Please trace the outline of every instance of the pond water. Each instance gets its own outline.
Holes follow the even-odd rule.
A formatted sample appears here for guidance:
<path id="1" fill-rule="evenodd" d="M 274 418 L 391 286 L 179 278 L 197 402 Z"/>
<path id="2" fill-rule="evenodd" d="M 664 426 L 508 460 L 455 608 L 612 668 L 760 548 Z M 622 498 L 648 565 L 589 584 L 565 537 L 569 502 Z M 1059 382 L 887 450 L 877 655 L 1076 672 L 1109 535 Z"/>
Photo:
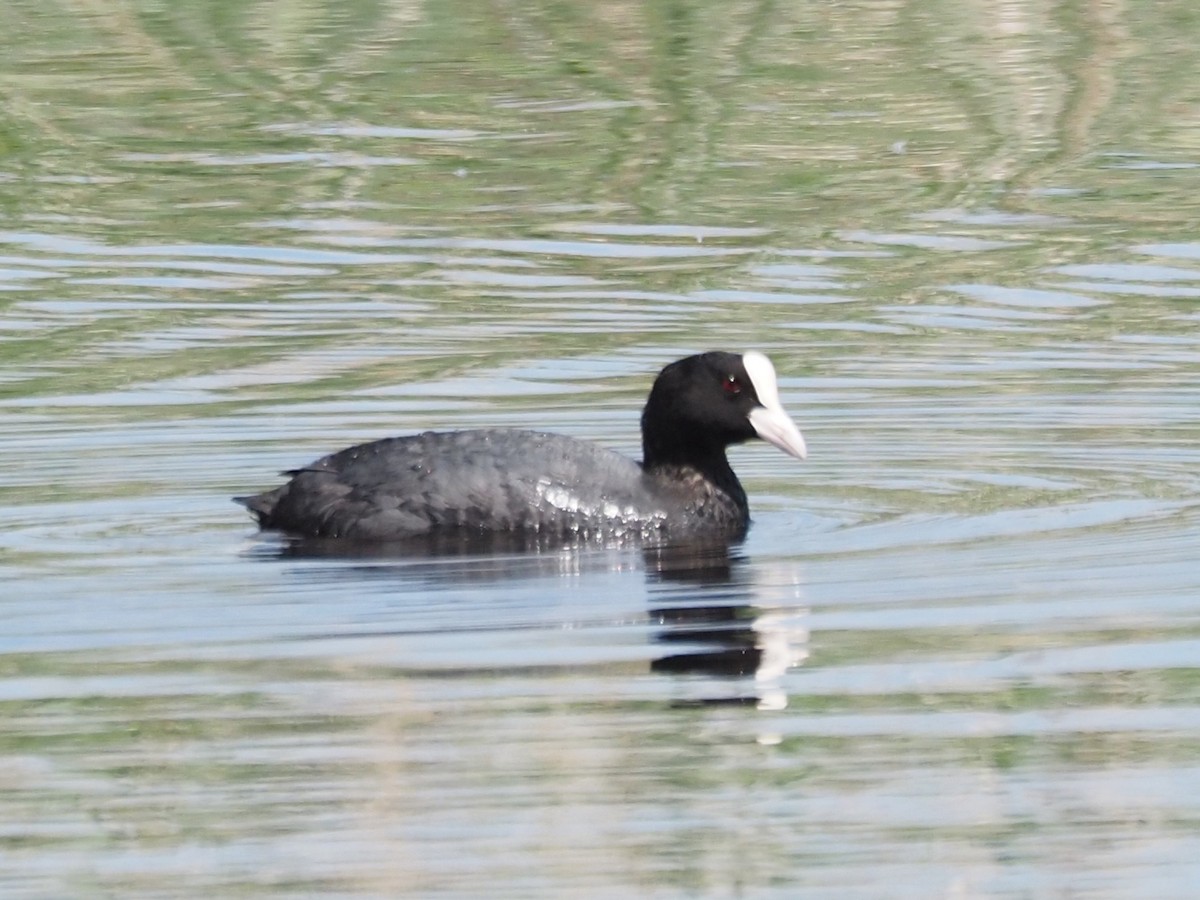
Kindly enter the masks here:
<path id="1" fill-rule="evenodd" d="M 0 893 L 6 896 L 866 897 L 1193 898 L 1200 890 L 1200 363 L 1200 19 L 1188 3 L 631 3 L 207 2 L 8 0 L 0 19 L 0 717 Z M 444 556 L 294 556 L 229 499 L 277 483 L 277 473 L 354 442 L 414 431 L 504 425 L 563 432 L 636 455 L 638 415 L 651 378 L 666 361 L 712 348 L 768 352 L 811 451 L 803 464 L 761 443 L 732 451 L 755 517 L 748 539 L 726 551 L 572 550 Z"/>

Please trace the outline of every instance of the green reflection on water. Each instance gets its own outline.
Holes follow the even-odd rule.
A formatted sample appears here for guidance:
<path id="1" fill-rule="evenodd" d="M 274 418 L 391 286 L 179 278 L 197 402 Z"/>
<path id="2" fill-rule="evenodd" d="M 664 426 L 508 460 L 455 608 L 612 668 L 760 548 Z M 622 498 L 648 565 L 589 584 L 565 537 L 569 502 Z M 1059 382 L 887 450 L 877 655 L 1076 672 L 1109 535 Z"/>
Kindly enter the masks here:
<path id="1" fill-rule="evenodd" d="M 818 428 L 806 478 L 753 468 L 747 482 L 787 513 L 800 506 L 849 523 L 958 519 L 1093 500 L 1195 497 L 1195 297 L 1172 295 L 1068 287 L 1057 266 L 1151 260 L 1136 245 L 1195 241 L 1197 18 L 1189 3 L 963 5 L 959 4 L 210 2 L 0 3 L 0 215 L 0 257 L 0 399 L 22 403 L 0 494 L 20 543 L 2 559 L 32 566 L 20 587 L 153 595 L 156 553 L 172 571 L 192 540 L 213 556 L 160 581 L 166 595 L 238 551 L 212 545 L 217 513 L 174 514 L 169 548 L 153 540 L 164 520 L 134 511 L 96 537 L 91 502 L 243 491 L 334 439 L 585 407 L 573 425 L 629 443 L 649 372 L 679 347 L 765 346 Z M 886 685 L 792 694 L 787 712 L 673 706 L 673 683 L 628 662 L 538 668 L 540 632 L 530 642 L 530 672 L 481 666 L 451 675 L 404 666 L 246 658 L 145 660 L 139 635 L 114 656 L 101 650 L 0 654 L 4 681 L 48 679 L 36 698 L 0 702 L 0 750 L 8 759 L 0 837 L 15 890 L 221 895 L 315 891 L 551 895 L 629 885 L 717 894 L 805 888 L 828 897 L 867 867 L 929 891 L 989 891 L 969 873 L 1042 863 L 1021 889 L 1050 896 L 1057 871 L 1102 873 L 1113 897 L 1153 894 L 1153 872 L 1108 863 L 1134 833 L 1152 847 L 1190 840 L 1196 808 L 1155 793 L 1158 772 L 1193 786 L 1197 744 L 1188 730 L 986 734 L 988 716 L 1103 708 L 1189 711 L 1197 703 L 1197 668 L 965 679 L 961 689 Z M 873 665 L 923 665 L 1196 635 L 1187 613 L 1160 611 L 1147 587 L 1142 623 L 1090 622 L 1084 603 L 1067 630 L 1047 635 L 1036 623 L 968 628 L 829 629 L 815 635 L 805 675 Z M 1002 599 L 1037 594 L 1047 576 L 1087 583 L 1094 560 L 1127 556 L 1152 585 L 1159 546 L 1120 520 L 1089 535 L 1100 549 L 1030 569 L 1020 552 L 1044 545 L 1035 527 L 1016 537 Z M 474 398 L 408 396 L 446 379 L 554 381 L 536 360 L 609 362 L 580 376 L 585 399 L 519 390 Z M 980 301 L 948 285 L 1073 291 L 1106 304 L 1082 307 Z M 822 556 L 806 532 L 785 545 L 826 591 L 860 560 Z M 908 716 L 894 732 L 843 736 L 821 720 L 872 718 Z M 979 713 L 985 734 L 921 734 L 927 719 Z M 145 426 L 190 422 L 201 444 L 137 442 Z M 268 578 L 224 590 L 232 624 Z M 209 454 L 266 444 L 273 453 L 207 463 Z M 953 608 L 969 600 L 933 590 L 911 604 Z M 289 414 L 291 405 L 338 401 L 348 412 Z M 78 445 L 99 424 L 118 429 L 99 449 Z M 816 273 L 763 273 L 762 265 L 800 263 Z M 37 614 L 12 595 L 13 627 Z M 913 539 L 911 556 L 955 563 Z M 1183 514 L 1158 533 L 1195 531 Z M 1059 802 L 1069 777 L 1085 786 Z"/>

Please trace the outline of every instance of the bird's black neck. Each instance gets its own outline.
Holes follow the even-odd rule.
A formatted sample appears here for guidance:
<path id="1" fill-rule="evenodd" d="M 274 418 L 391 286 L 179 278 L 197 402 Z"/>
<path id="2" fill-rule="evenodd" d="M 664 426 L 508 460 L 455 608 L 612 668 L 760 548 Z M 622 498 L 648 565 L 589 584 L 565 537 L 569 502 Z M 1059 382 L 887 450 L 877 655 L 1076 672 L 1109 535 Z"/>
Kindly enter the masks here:
<path id="1" fill-rule="evenodd" d="M 728 496 L 740 507 L 745 508 L 749 505 L 745 492 L 739 480 L 729 464 L 724 446 L 714 445 L 690 445 L 682 446 L 677 443 L 656 442 L 650 433 L 643 436 L 643 469 L 652 476 L 678 475 L 685 477 L 690 474 L 697 475 Z"/>

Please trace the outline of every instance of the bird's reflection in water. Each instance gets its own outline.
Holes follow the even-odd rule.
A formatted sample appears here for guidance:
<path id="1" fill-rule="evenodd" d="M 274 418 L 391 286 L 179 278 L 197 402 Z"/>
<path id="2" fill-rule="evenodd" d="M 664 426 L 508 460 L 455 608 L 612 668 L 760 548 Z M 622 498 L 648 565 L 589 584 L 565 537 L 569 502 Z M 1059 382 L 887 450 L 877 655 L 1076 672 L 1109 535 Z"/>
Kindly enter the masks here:
<path id="1" fill-rule="evenodd" d="M 348 577 L 390 578 L 433 585 L 494 582 L 634 567 L 639 557 L 646 576 L 655 641 L 669 651 L 651 661 L 651 671 L 682 679 L 700 694 L 676 701 L 679 706 L 746 705 L 775 710 L 788 704 L 782 676 L 807 657 L 807 631 L 801 624 L 799 573 L 793 561 L 754 562 L 726 543 L 651 546 L 608 540 L 603 543 L 555 540 L 520 534 L 453 533 L 396 544 L 362 543 L 326 539 L 262 540 L 250 552 L 257 556 L 298 560 L 336 560 L 350 564 L 307 575 L 335 580 Z"/>
<path id="2" fill-rule="evenodd" d="M 681 649 L 653 660 L 652 671 L 668 674 L 716 678 L 749 688 L 748 679 L 752 679 L 753 690 L 680 701 L 684 705 L 744 704 L 766 709 L 784 708 L 788 699 L 781 680 L 789 669 L 801 663 L 807 655 L 807 631 L 800 624 L 798 574 L 773 567 L 751 566 L 746 558 L 737 555 L 727 546 L 680 546 L 645 550 L 647 573 L 652 582 L 652 599 L 657 601 L 649 614 L 663 627 L 655 634 L 658 643 Z"/>

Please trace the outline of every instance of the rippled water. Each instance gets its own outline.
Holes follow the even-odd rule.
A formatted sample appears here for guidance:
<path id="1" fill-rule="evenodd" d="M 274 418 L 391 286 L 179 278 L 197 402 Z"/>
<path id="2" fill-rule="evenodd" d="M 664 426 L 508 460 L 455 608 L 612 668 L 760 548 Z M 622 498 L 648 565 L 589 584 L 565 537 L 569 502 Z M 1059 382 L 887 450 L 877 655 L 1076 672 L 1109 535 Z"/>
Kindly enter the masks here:
<path id="1" fill-rule="evenodd" d="M 0 11 L 0 359 L 0 893 L 10 896 L 368 896 L 1189 897 L 1200 889 L 1200 255 L 1194 101 L 1198 22 L 1184 6 L 1015 3 L 990 11 L 897 4 L 617 6 L 106 2 L 56 7 L 18 1 Z M 733 451 L 756 519 L 747 541 L 724 552 L 597 550 L 437 557 L 291 556 L 228 499 L 278 482 L 276 473 L 356 441 L 429 429 L 505 425 L 566 432 L 636 455 L 640 406 L 656 369 L 683 354 L 716 347 L 767 351 L 811 449 L 803 465 L 760 443 Z"/>

